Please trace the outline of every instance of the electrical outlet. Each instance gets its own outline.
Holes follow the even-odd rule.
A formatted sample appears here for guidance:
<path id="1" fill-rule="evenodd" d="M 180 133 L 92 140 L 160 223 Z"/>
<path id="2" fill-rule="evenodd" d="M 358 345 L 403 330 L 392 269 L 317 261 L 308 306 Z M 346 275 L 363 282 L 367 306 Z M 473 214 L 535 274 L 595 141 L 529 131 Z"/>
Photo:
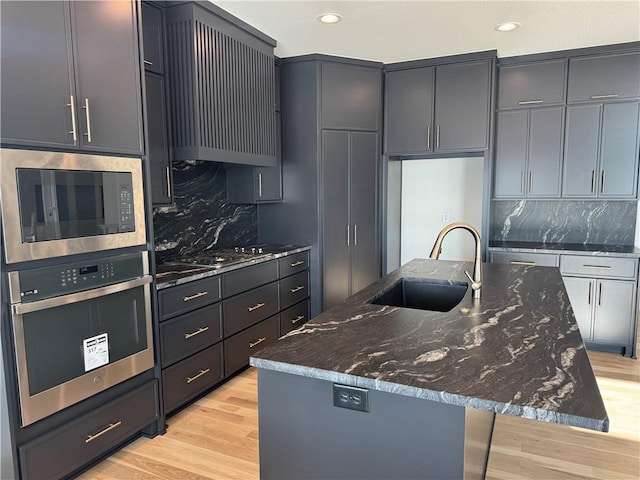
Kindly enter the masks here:
<path id="1" fill-rule="evenodd" d="M 450 213 L 448 212 L 443 212 L 442 215 L 442 223 L 446 224 L 450 223 Z"/>
<path id="2" fill-rule="evenodd" d="M 368 390 L 356 387 L 334 384 L 333 387 L 333 394 L 334 406 L 360 411 L 365 412 L 369 412 Z"/>

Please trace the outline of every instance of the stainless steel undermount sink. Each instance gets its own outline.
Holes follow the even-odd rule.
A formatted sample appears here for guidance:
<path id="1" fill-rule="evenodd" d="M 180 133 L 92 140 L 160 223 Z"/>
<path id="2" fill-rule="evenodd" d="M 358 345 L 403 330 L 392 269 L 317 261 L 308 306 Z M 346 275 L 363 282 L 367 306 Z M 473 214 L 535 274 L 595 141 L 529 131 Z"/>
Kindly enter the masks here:
<path id="1" fill-rule="evenodd" d="M 458 305 L 464 297 L 469 285 L 465 282 L 452 281 L 433 279 L 411 278 L 402 278 L 388 290 L 370 300 L 368 303 L 382 305 L 433 311 L 448 312 Z"/>

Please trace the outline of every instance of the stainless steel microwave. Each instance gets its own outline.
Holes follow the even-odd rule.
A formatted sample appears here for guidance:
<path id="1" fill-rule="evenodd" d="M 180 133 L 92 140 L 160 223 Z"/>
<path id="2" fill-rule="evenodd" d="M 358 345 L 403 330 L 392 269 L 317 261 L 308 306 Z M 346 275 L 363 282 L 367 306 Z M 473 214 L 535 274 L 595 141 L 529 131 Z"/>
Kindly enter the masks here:
<path id="1" fill-rule="evenodd" d="M 29 150 L 1 149 L 0 154 L 0 197 L 6 264 L 132 246 L 145 245 L 146 239 L 141 159 L 57 152 L 46 152 Z"/>

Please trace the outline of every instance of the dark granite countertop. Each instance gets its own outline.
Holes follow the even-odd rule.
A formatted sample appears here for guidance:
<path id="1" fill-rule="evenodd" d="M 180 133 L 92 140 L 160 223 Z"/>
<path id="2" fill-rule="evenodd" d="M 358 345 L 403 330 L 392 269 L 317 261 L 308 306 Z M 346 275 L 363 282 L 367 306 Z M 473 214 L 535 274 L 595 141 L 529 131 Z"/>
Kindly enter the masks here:
<path id="1" fill-rule="evenodd" d="M 376 305 L 367 302 L 388 290 L 402 278 L 428 278 L 467 283 L 464 270 L 473 271 L 472 263 L 437 260 L 416 259 L 315 318 L 259 352 L 250 361 L 252 366 L 467 407 L 608 432 L 608 418 L 559 270 L 555 268 L 499 264 L 483 264 L 483 287 L 481 300 L 473 301 L 469 287 L 460 305 L 446 313 Z"/>
<path id="2" fill-rule="evenodd" d="M 636 258 L 640 257 L 640 249 L 632 245 L 602 245 L 594 244 L 560 243 L 527 242 L 509 241 L 494 241 L 489 243 L 489 250 L 497 248 L 517 252 L 556 253 L 574 254 L 596 256 L 619 256 Z"/>
<path id="3" fill-rule="evenodd" d="M 300 246 L 286 245 L 284 246 L 270 246 L 270 253 L 260 257 L 242 262 L 219 268 L 210 266 L 193 264 L 178 262 L 168 262 L 162 263 L 156 266 L 156 286 L 157 290 L 163 289 L 208 277 L 218 275 L 252 265 L 272 260 L 305 251 L 310 250 L 309 246 Z"/>

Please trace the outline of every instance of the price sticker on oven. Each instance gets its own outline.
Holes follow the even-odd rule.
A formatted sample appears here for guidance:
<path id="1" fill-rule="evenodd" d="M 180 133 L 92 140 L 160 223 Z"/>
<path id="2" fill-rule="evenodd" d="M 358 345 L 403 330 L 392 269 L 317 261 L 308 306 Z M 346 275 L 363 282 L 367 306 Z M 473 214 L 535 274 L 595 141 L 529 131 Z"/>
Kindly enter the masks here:
<path id="1" fill-rule="evenodd" d="M 89 371 L 109 363 L 108 340 L 107 332 L 99 335 L 92 337 L 83 340 L 83 348 L 85 372 Z"/>

